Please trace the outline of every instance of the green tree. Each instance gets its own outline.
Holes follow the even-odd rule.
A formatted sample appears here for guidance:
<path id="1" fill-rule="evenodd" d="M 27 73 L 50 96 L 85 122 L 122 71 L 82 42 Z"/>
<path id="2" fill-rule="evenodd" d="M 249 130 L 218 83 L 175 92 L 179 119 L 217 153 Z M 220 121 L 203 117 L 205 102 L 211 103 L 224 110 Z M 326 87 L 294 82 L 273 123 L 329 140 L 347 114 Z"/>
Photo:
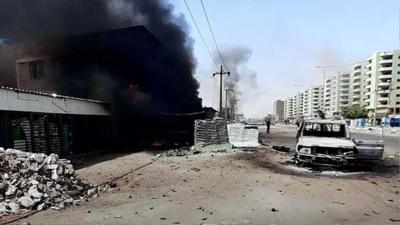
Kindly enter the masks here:
<path id="1" fill-rule="evenodd" d="M 342 111 L 342 116 L 347 119 L 353 119 L 362 118 L 366 118 L 368 114 L 364 108 L 358 105 L 351 105 L 353 106 L 348 106 L 343 108 Z"/>

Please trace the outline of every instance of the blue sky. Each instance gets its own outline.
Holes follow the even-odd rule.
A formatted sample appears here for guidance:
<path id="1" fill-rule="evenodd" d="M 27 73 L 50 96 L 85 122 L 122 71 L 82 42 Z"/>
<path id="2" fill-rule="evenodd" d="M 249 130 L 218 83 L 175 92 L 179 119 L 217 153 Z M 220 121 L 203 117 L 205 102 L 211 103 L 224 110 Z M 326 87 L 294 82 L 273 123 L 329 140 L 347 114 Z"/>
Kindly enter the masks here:
<path id="1" fill-rule="evenodd" d="M 272 111 L 272 103 L 278 99 L 283 99 L 292 95 L 303 86 L 314 85 L 322 82 L 322 72 L 314 67 L 318 65 L 328 64 L 336 66 L 327 74 L 348 70 L 351 63 L 362 59 L 377 51 L 399 49 L 399 18 L 400 0 L 312 0 L 302 1 L 288 0 L 203 0 L 221 51 L 234 47 L 242 47 L 249 48 L 252 53 L 250 58 L 244 66 L 246 70 L 254 71 L 257 75 L 257 87 L 247 85 L 245 77 L 239 81 L 239 87 L 242 91 L 240 98 L 240 110 L 248 116 L 258 115 L 262 116 Z M 215 69 L 209 55 L 204 47 L 186 8 L 183 0 L 170 0 L 178 16 L 184 16 L 188 24 L 188 30 L 194 41 L 194 53 L 198 64 L 195 76 L 200 83 L 200 95 L 203 99 L 204 105 L 217 107 L 218 96 L 214 91 L 218 86 L 211 76 Z M 200 0 L 187 0 L 190 7 L 206 41 L 211 50 L 215 49 L 201 6 Z"/>

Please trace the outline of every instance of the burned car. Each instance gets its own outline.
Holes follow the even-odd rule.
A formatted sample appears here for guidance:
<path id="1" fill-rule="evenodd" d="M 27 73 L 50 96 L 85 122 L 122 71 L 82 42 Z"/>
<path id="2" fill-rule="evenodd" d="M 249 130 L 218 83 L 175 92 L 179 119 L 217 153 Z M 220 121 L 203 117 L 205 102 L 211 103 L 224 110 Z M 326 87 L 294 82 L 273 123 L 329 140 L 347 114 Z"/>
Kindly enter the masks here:
<path id="1" fill-rule="evenodd" d="M 300 127 L 297 134 L 297 140 L 295 156 L 295 164 L 328 165 L 350 165 L 356 162 L 358 153 L 356 145 L 351 138 L 346 122 L 342 120 L 328 120 L 323 119 L 319 120 L 304 120 Z"/>

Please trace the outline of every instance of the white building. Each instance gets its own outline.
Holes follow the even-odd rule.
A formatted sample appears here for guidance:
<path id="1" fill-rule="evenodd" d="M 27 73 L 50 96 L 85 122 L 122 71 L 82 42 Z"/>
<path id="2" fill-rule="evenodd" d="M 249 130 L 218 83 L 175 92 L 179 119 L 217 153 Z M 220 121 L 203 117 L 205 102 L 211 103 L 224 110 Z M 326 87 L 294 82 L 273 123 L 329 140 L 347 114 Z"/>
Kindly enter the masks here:
<path id="1" fill-rule="evenodd" d="M 400 115 L 400 50 L 392 50 L 394 51 L 378 52 L 373 54 L 366 59 L 353 64 L 349 73 L 339 73 L 324 80 L 323 86 L 317 86 L 308 88 L 292 97 L 284 101 L 284 119 L 290 118 L 294 119 L 303 118 L 318 117 L 318 110 L 322 110 L 328 119 L 336 115 L 340 115 L 343 108 L 353 105 L 359 105 L 367 110 L 370 117 L 380 118 L 384 116 Z"/>
<path id="2" fill-rule="evenodd" d="M 400 115 L 400 50 L 393 50 L 395 51 L 379 52 L 373 54 L 365 60 L 365 73 L 363 77 L 365 84 L 364 90 L 365 96 L 361 105 L 365 106 L 371 117 L 379 118 L 383 116 L 391 115 L 395 114 Z"/>
<path id="3" fill-rule="evenodd" d="M 324 85 L 324 101 L 323 99 L 324 105 L 323 110 L 327 118 L 331 118 L 336 115 L 340 115 L 343 108 L 348 106 L 351 102 L 352 93 L 351 92 L 351 81 L 349 73 L 339 73 L 332 76 L 325 80 Z"/>

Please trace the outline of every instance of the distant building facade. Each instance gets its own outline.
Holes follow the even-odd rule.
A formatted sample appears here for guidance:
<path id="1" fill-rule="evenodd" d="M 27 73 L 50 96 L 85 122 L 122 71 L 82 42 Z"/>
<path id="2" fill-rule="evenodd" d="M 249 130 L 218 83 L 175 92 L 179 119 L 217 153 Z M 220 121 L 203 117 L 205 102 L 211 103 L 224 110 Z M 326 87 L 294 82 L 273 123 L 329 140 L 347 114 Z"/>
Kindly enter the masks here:
<path id="1" fill-rule="evenodd" d="M 340 115 L 344 108 L 354 105 L 358 105 L 368 111 L 369 118 L 377 119 L 388 116 L 400 116 L 400 50 L 387 51 L 377 52 L 365 59 L 352 64 L 349 73 L 341 73 L 331 76 L 324 80 L 323 86 L 316 86 L 308 88 L 301 92 L 299 92 L 295 95 L 284 100 L 284 119 L 308 118 L 318 117 L 318 110 L 323 111 L 328 119 Z"/>
<path id="2" fill-rule="evenodd" d="M 274 102 L 273 106 L 273 110 L 274 116 L 276 120 L 276 121 L 280 121 L 284 119 L 284 101 L 280 100 L 278 100 Z"/>

